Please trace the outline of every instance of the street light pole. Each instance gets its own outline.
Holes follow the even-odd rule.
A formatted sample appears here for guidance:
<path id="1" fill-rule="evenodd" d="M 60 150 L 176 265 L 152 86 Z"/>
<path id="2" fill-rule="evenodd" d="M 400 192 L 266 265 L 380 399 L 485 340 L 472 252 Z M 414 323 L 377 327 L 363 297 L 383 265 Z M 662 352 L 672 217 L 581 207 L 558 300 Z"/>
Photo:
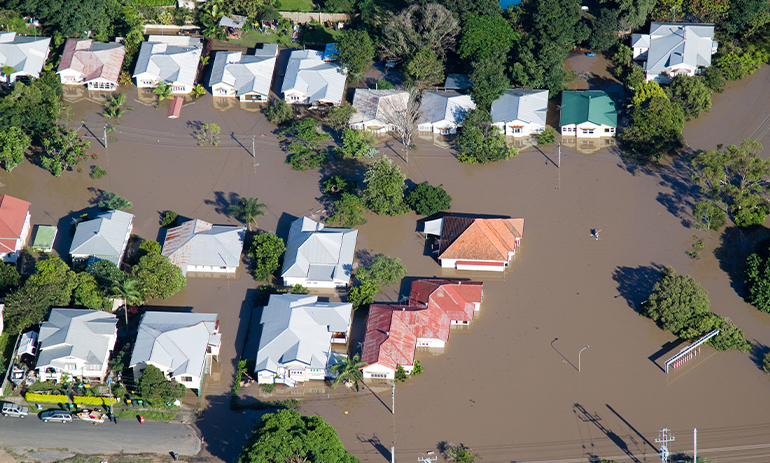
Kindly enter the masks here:
<path id="1" fill-rule="evenodd" d="M 392 398 L 392 414 L 395 414 L 395 380 L 391 382 Z"/>
<path id="2" fill-rule="evenodd" d="M 587 346 L 580 350 L 579 355 L 579 361 L 578 370 L 580 373 L 581 369 L 581 363 L 580 356 L 585 349 L 589 348 L 588 344 Z"/>

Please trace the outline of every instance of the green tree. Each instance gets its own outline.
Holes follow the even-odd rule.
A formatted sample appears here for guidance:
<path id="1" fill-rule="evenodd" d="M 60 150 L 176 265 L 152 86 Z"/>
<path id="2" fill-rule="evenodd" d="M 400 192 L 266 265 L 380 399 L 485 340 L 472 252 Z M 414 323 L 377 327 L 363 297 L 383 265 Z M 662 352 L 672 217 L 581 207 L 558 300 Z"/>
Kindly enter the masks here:
<path id="1" fill-rule="evenodd" d="M 770 59 L 770 53 L 763 48 L 759 48 L 752 44 L 749 44 L 743 49 L 736 47 L 730 51 L 718 53 L 714 58 L 714 63 L 717 68 L 721 70 L 724 77 L 727 81 L 739 80 L 755 72 L 765 63 Z"/>
<path id="2" fill-rule="evenodd" d="M 407 194 L 406 199 L 406 203 L 418 214 L 426 216 L 430 216 L 439 212 L 450 209 L 452 198 L 443 188 L 443 184 L 436 187 L 431 186 L 428 182 L 422 182 Z"/>
<path id="3" fill-rule="evenodd" d="M 338 175 L 334 175 L 322 181 L 322 191 L 325 196 L 339 196 L 345 193 L 354 194 L 357 188 L 356 183 L 352 180 L 343 177 Z"/>
<path id="4" fill-rule="evenodd" d="M 272 233 L 261 233 L 253 237 L 248 254 L 252 260 L 253 274 L 255 280 L 260 281 L 268 280 L 271 275 L 280 267 L 280 258 L 286 249 L 283 240 Z"/>
<path id="5" fill-rule="evenodd" d="M 748 290 L 748 302 L 764 312 L 770 312 L 770 264 L 767 258 L 763 257 L 756 253 L 749 256 L 746 262 L 745 276 L 745 280 Z"/>
<path id="6" fill-rule="evenodd" d="M 366 266 L 365 271 L 367 277 L 372 279 L 379 285 L 390 285 L 397 282 L 407 275 L 407 270 L 399 258 L 392 258 L 382 254 L 377 254 L 372 260 L 370 264 Z"/>
<path id="7" fill-rule="evenodd" d="M 0 130 L 0 160 L 5 170 L 10 172 L 17 166 L 23 162 L 24 158 L 24 153 L 31 143 L 31 139 L 26 135 L 17 127 L 9 127 L 4 130 Z"/>
<path id="8" fill-rule="evenodd" d="M 481 458 L 478 454 L 474 453 L 470 448 L 461 443 L 460 445 L 456 445 L 450 442 L 443 445 L 442 454 L 446 463 L 474 463 Z"/>
<path id="9" fill-rule="evenodd" d="M 725 225 L 727 218 L 725 213 L 713 200 L 705 199 L 696 204 L 693 208 L 693 216 L 695 219 L 694 228 L 709 230 L 718 230 Z"/>
<path id="10" fill-rule="evenodd" d="M 287 149 L 292 154 L 286 162 L 291 164 L 295 170 L 305 170 L 318 167 L 328 162 L 328 156 L 317 151 L 321 142 L 331 138 L 328 133 L 324 132 L 321 127 L 320 123 L 310 118 L 306 118 L 285 129 L 280 133 L 286 137 Z"/>
<path id="11" fill-rule="evenodd" d="M 723 72 L 719 68 L 715 66 L 710 66 L 702 71 L 700 75 L 703 78 L 706 85 L 712 92 L 721 93 L 724 91 L 724 86 L 726 82 Z"/>
<path id="12" fill-rule="evenodd" d="M 257 226 L 256 217 L 264 216 L 266 205 L 259 202 L 259 198 L 255 197 L 250 198 L 240 198 L 237 204 L 227 206 L 227 210 L 229 214 L 235 217 L 251 229 L 251 224 Z"/>
<path id="13" fill-rule="evenodd" d="M 762 0 L 730 0 L 728 20 L 722 25 L 728 33 L 739 38 L 747 38 L 751 37 L 770 21 L 770 4 Z"/>
<path id="14" fill-rule="evenodd" d="M 412 371 L 411 371 L 410 375 L 412 376 L 416 376 L 421 374 L 424 372 L 424 368 L 420 360 L 415 360 Z"/>
<path id="15" fill-rule="evenodd" d="M 162 246 L 158 242 L 154 240 L 143 240 L 139 247 L 139 251 L 140 257 L 145 255 L 152 254 L 161 254 L 162 250 Z"/>
<path id="16" fill-rule="evenodd" d="M 618 23 L 620 11 L 616 9 L 602 8 L 599 13 L 598 17 L 594 21 L 594 28 L 591 34 L 590 41 L 590 47 L 597 50 L 606 51 L 610 50 L 618 44 Z"/>
<path id="17" fill-rule="evenodd" d="M 626 74 L 623 79 L 623 83 L 628 87 L 633 89 L 637 88 L 642 85 L 646 82 L 646 75 L 642 67 L 634 63 L 628 70 Z"/>
<path id="18" fill-rule="evenodd" d="M 72 166 L 81 164 L 87 157 L 87 150 L 90 146 L 90 142 L 84 141 L 78 136 L 75 130 L 56 125 L 48 133 L 42 141 L 44 152 L 40 159 L 41 166 L 57 177 Z"/>
<path id="19" fill-rule="evenodd" d="M 454 50 L 456 37 L 460 29 L 458 21 L 451 12 L 441 5 L 434 3 L 427 3 L 421 6 L 415 5 L 408 6 L 397 15 L 390 18 L 382 29 L 379 45 L 381 58 L 392 61 L 404 61 L 411 57 L 420 50 L 431 50 L 443 59 L 447 51 Z"/>
<path id="20" fill-rule="evenodd" d="M 473 61 L 471 65 L 471 70 L 469 74 L 469 78 L 473 84 L 469 91 L 470 96 L 472 97 L 478 109 L 485 110 L 489 110 L 493 101 L 497 100 L 510 86 L 510 81 L 506 75 L 504 66 L 505 58 L 502 56 L 493 56 Z"/>
<path id="21" fill-rule="evenodd" d="M 695 16 L 701 19 L 702 22 L 709 23 L 717 23 L 721 24 L 728 14 L 730 6 L 730 0 L 688 0 L 686 3 L 686 9 Z"/>
<path id="22" fill-rule="evenodd" d="M 110 18 L 110 11 L 117 8 L 119 4 L 113 3 L 108 0 L 56 0 L 52 1 L 38 0 L 10 0 L 5 8 L 15 9 L 36 16 L 48 31 L 55 31 L 66 37 L 80 35 L 92 30 L 103 30 L 108 27 Z"/>
<path id="23" fill-rule="evenodd" d="M 365 215 L 366 207 L 362 199 L 355 194 L 343 191 L 340 195 L 339 199 L 335 200 L 333 204 L 333 214 L 327 220 L 328 223 L 337 224 L 343 227 L 351 228 L 366 223 Z"/>
<path id="24" fill-rule="evenodd" d="M 666 93 L 656 81 L 648 81 L 641 84 L 635 91 L 632 99 L 632 103 L 634 107 L 640 106 L 654 98 L 661 98 L 668 99 Z"/>
<path id="25" fill-rule="evenodd" d="M 357 112 L 354 107 L 346 102 L 345 102 L 340 105 L 331 107 L 328 111 L 325 117 L 325 123 L 330 127 L 336 130 L 342 130 L 348 126 L 350 118 Z"/>
<path id="26" fill-rule="evenodd" d="M 375 280 L 364 275 L 357 279 L 359 284 L 350 289 L 347 296 L 347 302 L 351 303 L 355 311 L 374 302 L 374 297 L 379 291 L 379 286 Z"/>
<path id="27" fill-rule="evenodd" d="M 691 320 L 696 316 L 710 312 L 710 303 L 708 294 L 695 279 L 689 276 L 678 275 L 672 267 L 666 267 L 661 273 L 661 280 L 654 285 L 652 293 L 646 301 L 642 304 L 640 314 L 650 318 L 658 323 L 665 330 L 678 334 L 687 327 Z"/>
<path id="28" fill-rule="evenodd" d="M 680 105 L 684 111 L 688 119 L 691 117 L 698 118 L 702 112 L 710 112 L 712 101 L 711 102 L 712 91 L 707 86 L 704 78 L 700 76 L 689 76 L 681 74 L 674 77 L 674 78 L 666 90 L 666 94 L 670 100 Z"/>
<path id="29" fill-rule="evenodd" d="M 335 430 L 318 415 L 306 417 L 294 410 L 280 410 L 275 413 L 268 413 L 262 416 L 262 420 L 256 427 L 245 445 L 237 463 L 292 462 L 317 462 L 358 463 L 358 459 L 345 451 L 344 447 Z"/>
<path id="30" fill-rule="evenodd" d="M 270 123 L 278 125 L 291 120 L 294 119 L 293 110 L 290 105 L 280 98 L 273 101 L 272 105 L 266 107 L 263 111 Z"/>
<path id="31" fill-rule="evenodd" d="M 140 258 L 138 263 L 132 269 L 132 274 L 137 280 L 142 300 L 148 300 L 157 298 L 166 299 L 172 296 L 185 288 L 187 281 L 180 268 L 170 262 L 168 257 L 158 254 L 149 254 Z"/>
<path id="32" fill-rule="evenodd" d="M 399 215 L 407 212 L 408 208 L 404 200 L 405 181 L 406 177 L 401 171 L 386 155 L 372 164 L 367 170 L 364 177 L 365 186 L 361 198 L 366 206 L 372 211 L 380 215 Z"/>
<path id="33" fill-rule="evenodd" d="M 537 145 L 544 145 L 554 143 L 558 134 L 554 128 L 550 127 L 546 127 L 543 131 L 537 134 Z"/>
<path id="34" fill-rule="evenodd" d="M 139 280 L 136 278 L 123 276 L 121 278 L 113 280 L 113 283 L 109 290 L 108 294 L 123 301 L 123 306 L 126 307 L 142 305 L 144 302 Z"/>
<path id="35" fill-rule="evenodd" d="M 348 128 L 344 128 L 341 137 L 343 145 L 335 149 L 337 156 L 344 158 L 360 158 L 365 156 L 376 144 L 376 139 L 373 133 L 366 130 L 355 130 Z"/>
<path id="36" fill-rule="evenodd" d="M 15 265 L 0 261 L 0 297 L 4 297 L 13 290 L 17 289 L 21 281 L 21 277 L 17 270 Z"/>
<path id="37" fill-rule="evenodd" d="M 61 101 L 62 91 L 62 85 L 59 77 L 54 71 L 44 71 L 39 79 L 35 79 L 28 86 L 21 82 L 16 82 L 11 92 L 0 98 L 0 130 L 6 130 L 10 127 L 16 127 L 29 136 L 34 142 L 39 143 L 41 139 L 48 137 L 49 133 L 55 129 L 63 106 Z"/>
<path id="38" fill-rule="evenodd" d="M 111 310 L 112 306 L 112 301 L 106 298 L 93 275 L 86 272 L 77 273 L 76 284 L 73 293 L 73 297 L 74 305 L 83 307 L 94 310 Z"/>
<path id="39" fill-rule="evenodd" d="M 363 381 L 363 375 L 360 369 L 368 365 L 366 363 L 360 361 L 360 355 L 357 353 L 352 356 L 346 356 L 341 363 L 338 363 L 331 366 L 330 371 L 336 376 L 331 386 L 334 390 L 340 383 L 344 383 L 348 387 L 355 387 L 358 392 L 358 385 L 359 381 Z"/>
<path id="40" fill-rule="evenodd" d="M 27 328 L 39 322 L 43 321 L 46 314 L 51 307 L 61 305 L 55 304 L 52 300 L 52 293 L 56 291 L 53 286 L 40 286 L 24 284 L 16 291 L 8 295 L 5 299 L 5 308 L 3 314 L 5 328 L 5 332 L 15 335 Z"/>
<path id="41" fill-rule="evenodd" d="M 403 382 L 407 380 L 408 379 L 408 375 L 406 371 L 403 367 L 402 365 L 397 365 L 396 371 L 395 371 L 394 375 L 394 379 L 398 381 Z"/>
<path id="42" fill-rule="evenodd" d="M 615 51 L 612 56 L 611 60 L 614 66 L 613 72 L 617 77 L 621 77 L 625 72 L 625 70 L 632 64 L 633 54 L 633 50 L 628 46 L 624 44 L 619 44 L 615 47 Z"/>
<path id="43" fill-rule="evenodd" d="M 519 37 L 508 22 L 500 14 L 483 16 L 469 15 L 465 20 L 462 27 L 462 33 L 459 45 L 458 52 L 462 59 L 482 60 L 491 58 L 495 59 L 508 54 L 514 43 Z"/>
<path id="44" fill-rule="evenodd" d="M 118 210 L 125 211 L 130 209 L 134 206 L 131 202 L 115 193 L 110 191 L 103 191 L 100 197 L 97 201 L 97 205 L 102 208 L 106 210 Z"/>
<path id="45" fill-rule="evenodd" d="M 168 210 L 163 212 L 161 217 L 160 226 L 166 228 L 172 227 L 176 226 L 177 218 L 178 220 L 178 215 L 176 212 Z"/>
<path id="46" fill-rule="evenodd" d="M 190 94 L 192 96 L 196 98 L 197 99 L 201 97 L 202 96 L 206 95 L 206 91 L 204 87 L 200 84 L 196 84 L 193 88 Z"/>
<path id="47" fill-rule="evenodd" d="M 221 129 L 218 124 L 214 123 L 207 124 L 201 124 L 199 130 L 195 134 L 195 136 L 199 146 L 207 144 L 211 146 L 218 146 L 220 141 L 220 137 Z"/>
<path id="48" fill-rule="evenodd" d="M 116 282 L 120 282 L 126 278 L 126 274 L 120 270 L 118 268 L 113 262 L 106 260 L 100 260 L 91 264 L 86 268 L 86 272 L 94 276 L 100 289 L 108 295 L 112 295 L 112 289 Z"/>
<path id="49" fill-rule="evenodd" d="M 718 350 L 726 351 L 736 349 L 746 353 L 750 351 L 752 347 L 751 343 L 745 339 L 745 335 L 743 331 L 731 322 L 730 318 L 725 318 L 717 314 L 709 312 L 704 314 L 699 314 L 690 319 L 686 327 L 678 334 L 684 339 L 696 339 L 716 329 L 720 329 L 720 333 L 708 341 L 708 344 Z"/>
<path id="50" fill-rule="evenodd" d="M 375 48 L 374 44 L 366 30 L 346 29 L 338 36 L 336 48 L 338 59 L 343 69 L 347 69 L 348 79 L 352 82 L 357 82 L 363 79 L 364 75 L 368 68 L 372 65 L 375 53 Z"/>
<path id="51" fill-rule="evenodd" d="M 431 50 L 420 50 L 411 57 L 406 63 L 403 70 L 406 81 L 410 84 L 422 88 L 432 87 L 443 82 L 445 78 L 444 73 L 444 64 L 437 54 Z"/>
<path id="52" fill-rule="evenodd" d="M 634 108 L 632 112 L 630 126 L 620 133 L 619 138 L 625 147 L 636 153 L 659 160 L 666 154 L 681 147 L 685 116 L 682 108 L 677 104 L 673 103 L 666 98 L 655 97 Z"/>
<path id="53" fill-rule="evenodd" d="M 158 96 L 158 104 L 166 99 L 172 99 L 172 90 L 171 85 L 161 81 L 157 85 L 152 91 Z"/>
<path id="54" fill-rule="evenodd" d="M 302 295 L 309 294 L 309 290 L 305 287 L 298 283 L 297 283 L 290 290 L 291 294 L 298 294 Z"/>
<path id="55" fill-rule="evenodd" d="M 459 161 L 463 163 L 484 163 L 510 159 L 518 155 L 518 150 L 507 146 L 505 137 L 496 127 L 491 124 L 492 118 L 488 111 L 481 109 L 471 110 L 466 116 L 456 141 L 457 156 Z"/>
<path id="56" fill-rule="evenodd" d="M 45 288 L 50 291 L 48 295 L 52 304 L 61 307 L 67 307 L 71 300 L 73 291 L 77 283 L 76 275 L 62 259 L 58 255 L 51 254 L 46 259 L 39 261 L 35 264 L 36 272 L 28 278 L 24 285 L 42 290 Z"/>
<path id="57" fill-rule="evenodd" d="M 769 352 L 764 355 L 764 356 L 762 364 L 762 367 L 765 372 L 766 373 L 770 374 L 770 352 Z"/>
<path id="58" fill-rule="evenodd" d="M 137 384 L 137 390 L 143 399 L 150 401 L 155 400 L 159 400 L 163 402 L 172 402 L 185 396 L 187 391 L 186 386 L 167 379 L 164 373 L 159 369 L 153 365 L 147 365 L 143 372 Z"/>

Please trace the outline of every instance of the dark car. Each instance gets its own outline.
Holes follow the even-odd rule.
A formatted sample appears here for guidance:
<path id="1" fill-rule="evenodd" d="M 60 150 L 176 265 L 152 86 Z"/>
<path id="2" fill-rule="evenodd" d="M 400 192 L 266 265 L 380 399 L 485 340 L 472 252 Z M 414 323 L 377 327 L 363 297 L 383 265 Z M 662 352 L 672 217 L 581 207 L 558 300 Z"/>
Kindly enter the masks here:
<path id="1" fill-rule="evenodd" d="M 72 422 L 72 415 L 67 412 L 59 410 L 54 410 L 52 411 L 45 412 L 40 415 L 40 417 L 44 422 L 57 421 L 63 423 Z"/>

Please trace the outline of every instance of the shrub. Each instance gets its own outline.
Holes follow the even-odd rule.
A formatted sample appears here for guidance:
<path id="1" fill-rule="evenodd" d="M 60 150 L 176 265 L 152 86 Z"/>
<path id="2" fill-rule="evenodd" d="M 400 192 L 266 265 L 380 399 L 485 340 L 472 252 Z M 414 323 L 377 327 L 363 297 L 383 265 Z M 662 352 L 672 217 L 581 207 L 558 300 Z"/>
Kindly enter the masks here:
<path id="1" fill-rule="evenodd" d="M 26 401 L 32 403 L 69 403 L 69 398 L 65 395 L 52 395 L 33 393 L 28 393 L 24 396 Z"/>
<path id="2" fill-rule="evenodd" d="M 137 419 L 137 417 L 142 416 L 148 420 L 168 422 L 174 420 L 176 413 L 147 410 L 138 411 L 127 409 L 122 410 L 114 410 L 113 415 L 120 418 L 124 418 Z"/>
<path id="3" fill-rule="evenodd" d="M 544 145 L 552 143 L 556 140 L 557 133 L 556 130 L 550 127 L 548 127 L 537 135 L 537 139 L 538 145 Z"/>
<path id="4" fill-rule="evenodd" d="M 298 294 L 302 295 L 310 293 L 309 292 L 307 288 L 298 283 L 294 285 L 291 289 L 291 294 Z"/>
<path id="5" fill-rule="evenodd" d="M 278 125 L 291 120 L 295 117 L 294 116 L 292 108 L 283 100 L 278 99 L 271 105 L 267 107 L 263 111 L 270 123 Z"/>
<path id="6" fill-rule="evenodd" d="M 171 227 L 175 226 L 178 218 L 178 214 L 176 212 L 168 210 L 170 211 L 164 211 L 162 215 L 160 223 L 161 227 Z"/>
<path id="7" fill-rule="evenodd" d="M 420 215 L 429 216 L 444 210 L 450 209 L 452 198 L 443 188 L 443 184 L 436 187 L 429 185 L 428 182 L 422 182 L 407 194 L 405 200 L 408 205 Z"/>
<path id="8" fill-rule="evenodd" d="M 411 375 L 414 376 L 421 374 L 424 372 L 424 368 L 422 365 L 420 360 L 415 360 L 414 366 Z"/>
<path id="9" fill-rule="evenodd" d="M 395 89 L 394 85 L 388 81 L 384 79 L 381 79 L 377 80 L 374 87 L 373 88 L 380 90 L 390 90 Z"/>
<path id="10" fill-rule="evenodd" d="M 261 390 L 265 393 L 271 393 L 273 392 L 275 388 L 275 384 L 273 383 L 266 383 L 260 385 Z"/>
<path id="11" fill-rule="evenodd" d="M 89 176 L 93 179 L 98 179 L 104 177 L 108 172 L 99 166 L 94 166 L 92 172 Z"/>
<path id="12" fill-rule="evenodd" d="M 408 375 L 405 370 L 401 365 L 398 365 L 396 370 L 395 373 L 395 379 L 402 382 L 406 381 L 408 377 Z"/>
<path id="13" fill-rule="evenodd" d="M 103 191 L 100 197 L 97 201 L 97 205 L 102 208 L 106 210 L 119 210 L 123 211 L 131 209 L 133 206 L 131 202 L 115 193 L 110 191 Z"/>
<path id="14" fill-rule="evenodd" d="M 110 397 L 91 397 L 77 396 L 73 398 L 74 404 L 85 405 L 91 405 L 108 406 L 110 403 Z M 113 404 L 115 404 L 117 400 L 113 399 Z"/>

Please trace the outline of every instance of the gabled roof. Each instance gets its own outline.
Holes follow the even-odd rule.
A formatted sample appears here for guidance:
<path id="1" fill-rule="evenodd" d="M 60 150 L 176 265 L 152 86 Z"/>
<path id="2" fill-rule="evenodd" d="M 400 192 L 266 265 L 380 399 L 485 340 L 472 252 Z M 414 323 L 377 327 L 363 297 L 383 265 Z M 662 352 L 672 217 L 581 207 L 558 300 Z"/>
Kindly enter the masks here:
<path id="1" fill-rule="evenodd" d="M 464 90 L 470 88 L 473 84 L 470 80 L 469 76 L 466 74 L 448 73 L 444 86 L 445 89 L 450 90 Z"/>
<path id="2" fill-rule="evenodd" d="M 29 202 L 7 195 L 2 195 L 0 198 L 0 253 L 13 253 L 16 249 L 16 240 L 20 238 L 30 206 Z"/>
<path id="3" fill-rule="evenodd" d="M 714 46 L 714 25 L 710 24 L 678 23 L 661 23 L 653 22 L 650 27 L 649 42 L 649 48 L 646 67 L 647 72 L 658 72 L 680 64 L 685 64 L 694 68 L 710 66 L 712 53 Z"/>
<path id="4" fill-rule="evenodd" d="M 338 104 L 342 101 L 346 80 L 346 75 L 340 72 L 340 66 L 323 61 L 323 53 L 315 50 L 296 50 L 291 53 L 281 91 L 296 90 L 308 96 L 311 103 L 323 99 L 330 100 Z"/>
<path id="5" fill-rule="evenodd" d="M 492 123 L 506 123 L 514 121 L 518 121 L 536 124 L 540 126 L 545 126 L 547 111 L 549 90 L 539 90 L 518 88 L 506 90 L 503 95 L 492 103 L 491 107 Z"/>
<path id="6" fill-rule="evenodd" d="M 434 124 L 443 121 L 447 121 L 457 124 L 461 124 L 466 115 L 470 110 L 475 109 L 475 104 L 470 96 L 461 94 L 453 90 L 445 91 L 427 91 L 423 93 L 420 109 L 421 114 L 418 119 L 418 124 L 429 123 Z"/>
<path id="7" fill-rule="evenodd" d="M 50 37 L 37 37 L 19 36 L 14 32 L 5 32 L 0 34 L 0 66 L 11 66 L 19 73 L 23 73 L 37 77 L 39 76 L 49 52 Z"/>
<path id="8" fill-rule="evenodd" d="M 168 230 L 162 250 L 162 255 L 169 257 L 172 263 L 185 270 L 187 265 L 222 267 L 239 267 L 246 231 L 245 227 L 225 225 L 215 225 L 195 218 L 179 226 Z"/>
<path id="9" fill-rule="evenodd" d="M 111 341 L 116 334 L 117 316 L 107 312 L 83 309 L 56 308 L 52 310 L 48 320 L 42 324 L 38 338 L 40 345 L 37 368 L 45 367 L 60 359 L 70 356 L 80 359 L 90 364 L 104 364 L 109 356 L 109 352 L 113 345 Z"/>
<path id="10" fill-rule="evenodd" d="M 378 364 L 394 370 L 399 366 L 410 366 L 414 364 L 414 360 L 417 338 L 413 331 L 408 327 L 403 318 L 399 315 L 401 306 L 393 306 L 374 304 L 370 305 L 364 342 L 362 348 L 361 361 L 369 365 Z"/>
<path id="11" fill-rule="evenodd" d="M 605 125 L 613 127 L 617 126 L 617 111 L 614 101 L 604 91 L 596 90 L 582 90 L 580 91 L 566 91 L 562 92 L 562 99 L 560 119 L 560 126 L 590 122 L 597 125 Z"/>
<path id="12" fill-rule="evenodd" d="M 241 52 L 233 52 L 221 51 L 217 52 L 209 81 L 210 87 L 221 82 L 234 88 L 237 96 L 252 93 L 257 93 L 265 96 L 269 95 L 276 60 L 277 44 L 265 44 L 264 48 L 255 50 L 255 55 L 245 55 Z"/>
<path id="13" fill-rule="evenodd" d="M 445 312 L 451 321 L 473 321 L 476 303 L 481 303 L 483 292 L 483 283 L 474 281 L 425 279 L 412 282 L 409 304 L 431 308 L 435 307 Z"/>
<path id="14" fill-rule="evenodd" d="M 407 92 L 395 90 L 380 90 L 362 89 L 360 88 L 355 90 L 352 106 L 358 111 L 351 117 L 349 123 L 352 124 L 366 122 L 375 120 L 384 124 L 393 119 L 396 112 L 405 110 L 407 102 L 409 97 Z"/>
<path id="15" fill-rule="evenodd" d="M 162 370 L 169 371 L 172 376 L 185 375 L 196 377 L 202 377 L 208 345 L 218 346 L 220 342 L 218 327 L 217 314 L 190 313 L 184 312 L 146 312 L 142 317 L 129 366 L 132 368 L 137 365 L 151 363 L 156 365 Z"/>
<path id="16" fill-rule="evenodd" d="M 516 239 L 522 237 L 524 224 L 524 219 L 491 219 L 456 217 L 449 216 L 443 218 L 439 259 L 461 259 L 509 262 L 509 253 L 516 251 Z"/>
<path id="17" fill-rule="evenodd" d="M 348 281 L 351 274 L 358 230 L 353 229 L 327 228 L 322 224 L 305 217 L 292 222 L 289 235 L 282 273 L 282 277 L 295 277 L 323 281 Z"/>
<path id="18" fill-rule="evenodd" d="M 80 39 L 68 38 L 66 44 L 57 73 L 70 69 L 83 74 L 85 83 L 100 78 L 117 83 L 119 75 L 125 54 L 125 47 L 118 43 L 104 43 L 94 42 L 90 39 Z"/>
<path id="19" fill-rule="evenodd" d="M 318 296 L 287 294 L 270 296 L 268 305 L 264 307 L 261 320 L 262 329 L 255 371 L 267 370 L 277 373 L 277 367 L 293 362 L 299 362 L 310 368 L 325 368 L 329 360 L 332 334 L 336 332 L 347 332 L 351 322 L 352 312 L 352 303 L 340 303 L 318 302 Z"/>
<path id="20" fill-rule="evenodd" d="M 231 27 L 236 29 L 240 29 L 244 27 L 248 18 L 246 16 L 236 15 L 228 16 L 223 16 L 219 22 L 219 26 L 227 27 Z"/>
<path id="21" fill-rule="evenodd" d="M 171 83 L 177 82 L 190 86 L 194 85 L 202 49 L 202 44 L 199 38 L 180 36 L 150 36 L 147 42 L 142 43 L 135 69 L 134 78 L 146 73 L 164 82 Z"/>
<path id="22" fill-rule="evenodd" d="M 131 228 L 134 215 L 121 211 L 113 210 L 98 214 L 94 219 L 78 223 L 70 250 L 70 255 L 87 255 L 110 261 L 117 264 L 122 256 L 123 247 L 127 236 Z"/>

